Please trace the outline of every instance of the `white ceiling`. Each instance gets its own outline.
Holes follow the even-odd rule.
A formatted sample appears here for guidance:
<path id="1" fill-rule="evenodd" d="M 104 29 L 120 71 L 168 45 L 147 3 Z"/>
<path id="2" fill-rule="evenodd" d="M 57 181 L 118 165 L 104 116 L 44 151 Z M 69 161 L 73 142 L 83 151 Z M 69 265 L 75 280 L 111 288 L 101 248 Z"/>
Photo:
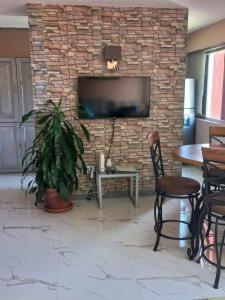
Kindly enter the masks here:
<path id="1" fill-rule="evenodd" d="M 189 8 L 189 19 L 188 26 L 189 32 L 194 31 L 219 21 L 225 19 L 225 0 L 30 0 L 29 3 L 59 4 L 89 5 L 110 6 L 145 6 L 159 8 L 177 8 L 184 7 Z M 26 6 L 27 0 L 0 0 L 0 27 L 27 27 Z M 18 18 L 15 16 L 21 16 Z"/>

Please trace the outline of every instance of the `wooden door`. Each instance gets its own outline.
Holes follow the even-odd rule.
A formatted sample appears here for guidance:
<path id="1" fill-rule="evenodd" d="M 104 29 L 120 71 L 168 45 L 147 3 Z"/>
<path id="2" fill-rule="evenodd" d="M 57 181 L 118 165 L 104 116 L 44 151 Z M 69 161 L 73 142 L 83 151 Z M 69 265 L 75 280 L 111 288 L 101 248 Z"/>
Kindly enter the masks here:
<path id="1" fill-rule="evenodd" d="M 28 123 L 20 127 L 20 131 L 21 143 L 21 148 L 22 156 L 23 156 L 26 150 L 32 145 L 35 135 L 35 127 L 33 123 Z"/>
<path id="2" fill-rule="evenodd" d="M 26 125 L 21 127 L 20 124 L 23 114 L 26 113 L 33 108 L 32 91 L 31 66 L 29 59 L 16 59 L 11 58 L 7 59 L 0 59 L 0 173 L 15 172 L 20 172 L 22 169 L 21 163 L 23 154 L 26 148 L 30 146 L 34 137 L 35 127 L 34 120 L 32 120 Z"/>
<path id="3" fill-rule="evenodd" d="M 17 80 L 18 87 L 19 105 L 19 109 L 20 119 L 21 121 L 23 115 L 33 109 L 32 86 L 32 82 L 31 67 L 30 60 L 25 58 L 21 58 L 16 60 Z M 35 123 L 34 119 L 30 119 L 25 125 L 20 128 L 20 135 L 22 151 L 22 156 L 27 148 L 31 146 L 35 135 Z"/>
<path id="4" fill-rule="evenodd" d="M 18 98 L 17 89 L 16 70 L 15 59 L 10 58 L 8 59 L 0 59 L 0 122 L 17 122 L 19 121 L 19 117 Z"/>
<path id="5" fill-rule="evenodd" d="M 2 173 L 17 172 L 21 170 L 21 148 L 20 135 L 19 133 L 20 129 L 18 124 L 16 123 L 1 123 L 0 126 L 0 172 Z"/>
<path id="6" fill-rule="evenodd" d="M 19 111 L 20 117 L 26 113 L 33 109 L 32 87 L 32 82 L 31 65 L 30 60 L 25 58 L 19 58 L 21 59 L 16 59 L 17 82 L 18 89 L 19 103 Z"/>

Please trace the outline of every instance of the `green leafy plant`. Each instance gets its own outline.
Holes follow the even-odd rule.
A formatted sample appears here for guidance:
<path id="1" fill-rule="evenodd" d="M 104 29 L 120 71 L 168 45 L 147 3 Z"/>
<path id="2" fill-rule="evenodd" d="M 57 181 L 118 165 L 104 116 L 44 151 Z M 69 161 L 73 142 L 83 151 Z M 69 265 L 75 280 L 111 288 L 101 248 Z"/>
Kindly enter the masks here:
<path id="1" fill-rule="evenodd" d="M 65 200 L 69 197 L 68 196 L 73 190 L 78 188 L 78 172 L 86 174 L 86 166 L 83 159 L 84 149 L 83 141 L 79 133 L 75 131 L 73 126 L 67 119 L 64 111 L 62 110 L 61 105 L 62 100 L 57 104 L 50 100 L 46 103 L 46 107 L 40 110 L 33 110 L 23 116 L 22 119 L 21 125 L 28 121 L 31 117 L 36 116 L 37 122 L 37 132 L 32 144 L 25 152 L 22 162 L 23 169 L 22 178 L 22 184 L 31 171 L 35 173 L 35 177 L 29 181 L 26 189 L 26 193 L 36 193 L 36 203 L 42 200 L 44 194 L 47 189 L 56 189 L 61 197 Z M 74 118 L 75 122 L 78 123 L 82 133 L 88 142 L 90 138 L 88 130 L 77 118 Z"/>

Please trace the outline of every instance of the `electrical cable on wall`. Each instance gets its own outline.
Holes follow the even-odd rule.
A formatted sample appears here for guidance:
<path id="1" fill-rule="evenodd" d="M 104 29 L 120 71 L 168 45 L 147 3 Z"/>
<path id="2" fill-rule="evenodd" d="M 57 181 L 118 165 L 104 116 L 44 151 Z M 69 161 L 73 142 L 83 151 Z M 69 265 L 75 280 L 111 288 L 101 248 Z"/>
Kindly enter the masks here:
<path id="1" fill-rule="evenodd" d="M 113 118 L 112 121 L 112 132 L 111 137 L 109 143 L 109 149 L 107 159 L 110 159 L 111 153 L 111 148 L 114 141 L 114 137 L 115 129 L 116 118 Z"/>
<path id="2" fill-rule="evenodd" d="M 89 173 L 89 176 L 90 182 L 92 178 L 92 183 L 90 188 L 88 190 L 86 195 L 86 199 L 90 201 L 93 200 L 97 201 L 98 200 L 97 189 L 97 184 L 96 171 L 94 171 L 91 177 Z M 112 132 L 109 143 L 109 149 L 107 157 L 107 160 L 110 160 L 112 145 L 114 141 L 115 128 L 116 118 L 113 118 L 112 121 Z M 108 191 L 109 187 L 109 185 L 104 193 L 104 194 Z M 111 165 L 111 160 L 110 163 Z"/>

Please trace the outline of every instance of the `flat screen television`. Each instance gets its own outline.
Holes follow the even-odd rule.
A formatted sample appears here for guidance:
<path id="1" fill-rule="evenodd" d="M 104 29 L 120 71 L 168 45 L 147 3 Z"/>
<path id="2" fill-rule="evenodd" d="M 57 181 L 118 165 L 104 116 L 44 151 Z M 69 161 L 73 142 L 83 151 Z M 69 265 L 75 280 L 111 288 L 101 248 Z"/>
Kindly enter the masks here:
<path id="1" fill-rule="evenodd" d="M 150 78 L 144 77 L 78 77 L 78 95 L 79 117 L 83 119 L 108 118 L 144 118 L 149 116 L 150 100 Z"/>

